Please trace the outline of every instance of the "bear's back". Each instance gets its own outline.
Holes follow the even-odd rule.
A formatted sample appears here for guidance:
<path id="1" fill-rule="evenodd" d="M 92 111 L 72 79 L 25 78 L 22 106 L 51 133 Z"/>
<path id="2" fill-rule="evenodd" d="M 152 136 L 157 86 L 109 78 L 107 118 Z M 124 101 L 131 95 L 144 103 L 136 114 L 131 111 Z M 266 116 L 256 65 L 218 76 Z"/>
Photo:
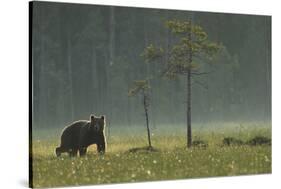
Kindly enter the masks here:
<path id="1" fill-rule="evenodd" d="M 89 121 L 85 120 L 81 120 L 73 122 L 71 125 L 65 127 L 62 132 L 62 135 L 72 135 L 79 134 L 82 127 L 87 126 L 85 125 L 89 124 Z"/>
<path id="2" fill-rule="evenodd" d="M 70 125 L 65 127 L 62 132 L 61 137 L 61 146 L 66 147 L 64 148 L 69 148 L 76 147 L 78 144 L 78 139 L 79 141 L 80 134 L 84 127 L 86 127 L 89 125 L 89 121 L 83 120 L 79 120 L 81 121 L 76 121 L 71 124 Z"/>

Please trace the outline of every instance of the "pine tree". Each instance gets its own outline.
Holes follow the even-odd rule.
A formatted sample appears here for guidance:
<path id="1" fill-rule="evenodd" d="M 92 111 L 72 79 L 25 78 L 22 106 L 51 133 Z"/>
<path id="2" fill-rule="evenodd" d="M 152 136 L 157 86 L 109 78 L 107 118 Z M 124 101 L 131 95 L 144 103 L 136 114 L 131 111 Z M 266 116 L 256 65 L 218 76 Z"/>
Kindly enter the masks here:
<path id="1" fill-rule="evenodd" d="M 167 78 L 173 79 L 178 76 L 182 75 L 186 77 L 186 87 L 187 91 L 186 98 L 186 104 L 187 112 L 186 116 L 187 122 L 187 146 L 189 149 L 192 145 L 191 113 L 191 85 L 192 77 L 198 75 L 206 74 L 209 72 L 200 72 L 199 64 L 194 61 L 196 59 L 204 60 L 205 59 L 213 59 L 220 49 L 221 45 L 217 43 L 209 41 L 207 34 L 200 25 L 194 25 L 190 20 L 188 21 L 171 20 L 166 22 L 166 27 L 169 29 L 171 33 L 175 35 L 177 42 L 172 45 L 170 49 L 165 49 L 151 45 L 147 46 L 144 51 L 142 55 L 146 60 L 148 62 L 160 61 L 163 65 L 163 69 L 160 74 L 169 77 Z M 164 54 L 168 55 L 168 57 L 163 58 Z"/>
<path id="2" fill-rule="evenodd" d="M 146 121 L 147 132 L 149 148 L 152 148 L 151 141 L 150 129 L 149 124 L 148 108 L 149 106 L 149 92 L 150 86 L 148 82 L 148 80 L 136 80 L 135 79 L 134 84 L 129 91 L 128 95 L 131 96 L 141 95 L 142 97 L 142 101 L 144 109 Z"/>

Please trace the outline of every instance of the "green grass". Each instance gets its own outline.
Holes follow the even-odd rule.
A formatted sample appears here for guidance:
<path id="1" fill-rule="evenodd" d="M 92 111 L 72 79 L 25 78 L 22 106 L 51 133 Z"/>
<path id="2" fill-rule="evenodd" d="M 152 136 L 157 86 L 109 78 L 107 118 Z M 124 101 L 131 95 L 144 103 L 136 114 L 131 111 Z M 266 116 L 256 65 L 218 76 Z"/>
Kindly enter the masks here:
<path id="1" fill-rule="evenodd" d="M 44 131 L 34 132 L 37 137 L 33 139 L 33 177 L 34 187 L 47 187 L 77 185 L 102 184 L 112 183 L 180 179 L 205 177 L 271 173 L 271 146 L 266 145 L 260 146 L 250 146 L 246 145 L 236 146 L 222 146 L 222 139 L 229 136 L 238 138 L 242 140 L 247 140 L 257 135 L 267 136 L 271 138 L 271 129 L 268 127 L 250 127 L 239 129 L 217 129 L 213 132 L 207 129 L 194 130 L 193 135 L 195 139 L 207 141 L 209 145 L 206 149 L 195 148 L 187 150 L 186 145 L 185 131 L 179 129 L 175 132 L 165 130 L 160 133 L 156 129 L 152 138 L 153 146 L 160 151 L 154 152 L 146 152 L 142 151 L 134 153 L 128 153 L 129 149 L 137 147 L 142 147 L 146 145 L 146 135 L 145 130 L 133 133 L 128 130 L 124 132 L 112 130 L 108 143 L 107 153 L 102 156 L 97 154 L 94 145 L 90 147 L 88 154 L 84 157 L 69 158 L 66 154 L 59 158 L 55 157 L 54 150 L 59 141 L 57 137 L 60 132 L 53 131 L 49 132 Z M 42 137 L 49 135 L 46 133 L 53 133 L 51 137 Z M 41 140 L 37 139 L 44 138 Z"/>

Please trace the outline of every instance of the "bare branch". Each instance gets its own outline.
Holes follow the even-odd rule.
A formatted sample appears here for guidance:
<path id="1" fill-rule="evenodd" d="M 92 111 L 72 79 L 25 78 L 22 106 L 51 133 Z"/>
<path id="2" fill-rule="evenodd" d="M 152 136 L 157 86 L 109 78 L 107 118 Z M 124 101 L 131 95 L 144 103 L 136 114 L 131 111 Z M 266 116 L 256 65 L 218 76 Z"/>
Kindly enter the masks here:
<path id="1" fill-rule="evenodd" d="M 214 72 L 215 71 L 211 71 L 207 72 L 193 72 L 190 74 L 195 75 L 204 75 L 209 74 Z"/>

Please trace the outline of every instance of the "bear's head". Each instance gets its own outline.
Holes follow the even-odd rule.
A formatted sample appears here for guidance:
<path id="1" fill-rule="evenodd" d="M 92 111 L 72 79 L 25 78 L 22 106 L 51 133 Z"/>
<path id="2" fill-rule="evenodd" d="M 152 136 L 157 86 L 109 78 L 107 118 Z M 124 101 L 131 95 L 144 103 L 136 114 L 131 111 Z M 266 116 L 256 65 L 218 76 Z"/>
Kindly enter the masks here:
<path id="1" fill-rule="evenodd" d="M 99 132 L 99 133 L 104 131 L 105 127 L 105 117 L 103 114 L 101 117 L 97 117 L 93 115 L 91 115 L 90 118 L 90 128 L 93 129 L 94 132 Z"/>

